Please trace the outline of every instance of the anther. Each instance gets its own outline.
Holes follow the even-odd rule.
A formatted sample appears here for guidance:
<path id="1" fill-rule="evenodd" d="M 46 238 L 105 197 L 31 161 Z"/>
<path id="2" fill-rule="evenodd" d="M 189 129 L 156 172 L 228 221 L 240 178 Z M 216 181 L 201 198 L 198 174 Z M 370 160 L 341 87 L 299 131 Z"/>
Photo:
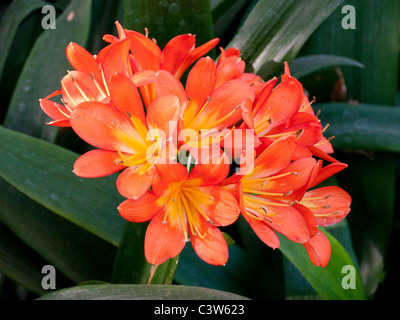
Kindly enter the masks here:
<path id="1" fill-rule="evenodd" d="M 302 129 L 301 129 L 297 131 L 296 134 L 296 138 L 298 138 L 303 134 L 304 130 Z"/>
<path id="2" fill-rule="evenodd" d="M 298 202 L 298 200 L 296 200 L 290 203 L 291 206 L 297 204 Z"/>
<path id="3" fill-rule="evenodd" d="M 290 195 L 294 192 L 292 190 L 288 192 L 283 195 L 284 197 L 285 195 L 285 197 Z"/>
<path id="4" fill-rule="evenodd" d="M 330 203 L 329 205 L 327 205 L 323 206 L 323 209 L 327 209 L 331 207 Z"/>
<path id="5" fill-rule="evenodd" d="M 260 208 L 266 213 L 264 214 L 268 214 L 268 211 L 266 207 L 262 206 Z"/>

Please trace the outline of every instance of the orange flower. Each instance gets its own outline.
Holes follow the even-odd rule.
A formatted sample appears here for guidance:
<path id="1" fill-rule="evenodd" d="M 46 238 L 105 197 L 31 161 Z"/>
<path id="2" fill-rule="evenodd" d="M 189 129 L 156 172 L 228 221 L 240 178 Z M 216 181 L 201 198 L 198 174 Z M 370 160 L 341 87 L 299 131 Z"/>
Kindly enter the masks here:
<path id="1" fill-rule="evenodd" d="M 243 115 L 244 125 L 255 130 L 262 144 L 258 151 L 260 152 L 278 138 L 290 134 L 296 133 L 301 133 L 300 137 L 297 142 L 297 149 L 293 159 L 316 156 L 332 162 L 338 161 L 327 154 L 334 151 L 328 139 L 323 136 L 324 131 L 318 118 L 315 114 L 308 99 L 304 93 L 301 83 L 296 79 L 290 76 L 290 70 L 285 62 L 285 74 L 282 75 L 282 80 L 280 84 L 276 85 L 278 79 L 274 78 L 265 83 L 262 87 L 253 106 L 250 106 Z"/>
<path id="2" fill-rule="evenodd" d="M 47 123 L 54 126 L 61 126 L 65 127 L 70 126 L 69 119 L 71 112 L 82 102 L 94 101 L 108 103 L 110 94 L 109 89 L 109 81 L 113 74 L 120 73 L 128 77 L 132 74 L 127 63 L 128 61 L 129 40 L 117 43 L 108 46 L 101 50 L 96 57 L 92 56 L 89 52 L 77 44 L 71 42 L 67 47 L 66 52 L 67 58 L 74 70 L 68 73 L 61 81 L 61 89 L 54 92 L 45 98 L 39 100 L 42 109 L 53 121 Z M 63 105 L 53 102 L 51 98 L 61 94 Z"/>
<path id="3" fill-rule="evenodd" d="M 328 177 L 345 168 L 346 164 L 334 163 L 322 168 L 322 161 L 317 161 L 312 158 L 303 158 L 291 161 L 296 151 L 296 135 L 290 135 L 279 138 L 264 150 L 254 161 L 254 168 L 252 172 L 241 171 L 226 180 L 222 185 L 235 195 L 240 205 L 242 214 L 253 230 L 264 243 L 273 248 L 278 248 L 280 244 L 279 239 L 274 231 L 281 233 L 291 240 L 304 245 L 313 263 L 322 267 L 328 263 L 330 255 L 330 245 L 326 243 L 325 236 L 318 230 L 317 225 L 325 226 L 340 221 L 348 214 L 351 200 L 345 191 L 336 187 L 330 187 L 306 191 Z"/>
<path id="4" fill-rule="evenodd" d="M 121 74 L 116 74 L 109 80 L 110 100 L 108 104 L 92 101 L 82 103 L 75 107 L 70 116 L 70 122 L 73 129 L 80 137 L 88 143 L 98 148 L 88 152 L 78 158 L 74 165 L 74 173 L 79 176 L 91 178 L 100 177 L 125 169 L 118 177 L 117 186 L 120 193 L 127 198 L 138 198 L 150 188 L 155 175 L 155 169 L 154 165 L 160 158 L 167 157 L 165 153 L 165 143 L 168 138 L 158 133 L 168 134 L 174 129 L 169 127 L 171 121 L 177 121 L 180 109 L 178 99 L 170 95 L 161 97 L 154 100 L 145 114 L 138 90 L 129 78 Z"/>
<path id="5" fill-rule="evenodd" d="M 184 247 L 186 242 L 190 241 L 195 251 L 201 259 L 210 264 L 217 265 L 224 265 L 228 259 L 228 248 L 223 235 L 218 227 L 230 225 L 235 222 L 239 214 L 239 207 L 235 198 L 226 190 L 216 185 L 225 179 L 229 171 L 229 165 L 223 163 L 222 158 L 220 164 L 212 165 L 197 164 L 189 174 L 186 168 L 182 164 L 176 163 L 156 165 L 158 173 L 152 189 L 136 200 L 128 199 L 121 204 L 118 209 L 122 217 L 133 222 L 142 222 L 151 220 L 145 236 L 145 255 L 148 262 L 157 265 L 178 255 Z"/>

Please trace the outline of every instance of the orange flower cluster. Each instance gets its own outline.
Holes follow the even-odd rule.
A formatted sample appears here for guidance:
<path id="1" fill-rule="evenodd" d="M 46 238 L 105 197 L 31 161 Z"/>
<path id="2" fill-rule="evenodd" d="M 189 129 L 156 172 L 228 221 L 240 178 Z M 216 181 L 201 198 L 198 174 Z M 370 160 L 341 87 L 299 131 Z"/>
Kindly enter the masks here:
<path id="1" fill-rule="evenodd" d="M 339 187 L 314 188 L 317 184 L 347 167 L 330 156 L 333 151 L 330 141 L 323 136 L 324 131 L 307 98 L 300 82 L 291 76 L 287 64 L 279 83 L 277 77 L 265 82 L 257 75 L 245 72 L 245 63 L 240 57 L 240 50 L 232 48 L 223 51 L 217 61 L 203 56 L 218 44 L 218 38 L 197 47 L 195 35 L 187 34 L 178 36 L 169 41 L 162 51 L 147 35 L 124 29 L 117 21 L 118 37 L 107 35 L 103 37 L 109 44 L 94 57 L 77 43 L 68 44 L 66 55 L 73 69 L 61 80 L 61 89 L 40 100 L 41 109 L 53 120 L 49 124 L 54 126 L 71 127 L 79 137 L 96 148 L 79 157 L 74 164 L 74 174 L 88 178 L 102 177 L 119 172 L 116 186 L 121 195 L 127 198 L 118 208 L 120 215 L 128 221 L 137 222 L 150 221 L 145 237 L 145 256 L 149 263 L 157 265 L 178 255 L 189 240 L 200 259 L 214 265 L 225 265 L 228 259 L 228 247 L 220 227 L 231 225 L 242 215 L 261 240 L 272 248 L 278 248 L 280 244 L 277 232 L 304 246 L 313 264 L 323 267 L 327 265 L 331 254 L 330 242 L 317 227 L 331 225 L 345 218 L 350 210 L 351 197 Z M 54 102 L 51 98 L 61 94 L 61 103 Z M 187 75 L 185 83 L 180 80 L 185 71 Z"/>

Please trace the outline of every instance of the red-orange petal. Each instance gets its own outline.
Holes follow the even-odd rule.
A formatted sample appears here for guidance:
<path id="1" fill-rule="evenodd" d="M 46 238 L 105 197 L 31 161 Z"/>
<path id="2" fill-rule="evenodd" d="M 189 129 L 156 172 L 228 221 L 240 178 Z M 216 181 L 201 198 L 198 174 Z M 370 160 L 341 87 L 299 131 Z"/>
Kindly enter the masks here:
<path id="1" fill-rule="evenodd" d="M 201 217 L 199 217 L 198 231 L 202 235 L 190 233 L 190 238 L 193 248 L 197 254 L 201 259 L 209 264 L 214 265 L 225 265 L 228 260 L 229 253 L 227 244 L 225 239 L 221 231 L 216 227 L 212 225 L 206 221 Z"/>
<path id="2" fill-rule="evenodd" d="M 220 86 L 221 84 L 230 80 L 239 78 L 243 73 L 245 69 L 245 63 L 240 57 L 236 56 L 230 56 L 218 63 L 217 72 L 217 78 L 215 86 L 216 87 Z"/>
<path id="3" fill-rule="evenodd" d="M 210 158 L 210 163 L 201 163 L 194 166 L 190 173 L 189 178 L 192 182 L 199 186 L 216 185 L 222 182 L 227 176 L 230 170 L 230 166 L 228 158 L 222 153 L 220 157 Z"/>
<path id="4" fill-rule="evenodd" d="M 296 209 L 296 210 L 302 214 L 308 226 L 310 233 L 310 237 L 314 237 L 318 231 L 316 218 L 315 217 L 312 211 L 308 208 L 307 207 L 300 204 L 296 204 L 292 206 Z"/>
<path id="5" fill-rule="evenodd" d="M 61 88 L 64 102 L 71 110 L 80 103 L 88 101 L 102 101 L 106 96 L 101 84 L 96 85 L 95 81 L 90 74 L 84 72 L 76 71 L 72 71 L 62 79 L 62 86 Z M 101 90 L 100 92 L 99 87 Z"/>
<path id="6" fill-rule="evenodd" d="M 238 202 L 231 192 L 221 187 L 215 186 L 210 186 L 206 187 L 201 187 L 197 189 L 209 195 L 213 198 L 212 202 L 207 204 L 203 203 L 199 203 L 209 219 L 217 226 L 227 226 L 233 224 L 237 219 L 240 213 L 240 210 Z"/>
<path id="7" fill-rule="evenodd" d="M 303 130 L 300 136 L 297 141 L 298 144 L 308 147 L 313 145 L 317 143 L 322 137 L 322 127 L 319 119 L 311 114 L 304 112 L 298 112 L 288 121 L 287 128 L 279 132 L 281 133 L 290 132 L 299 132 L 299 130 Z"/>
<path id="8" fill-rule="evenodd" d="M 220 39 L 216 38 L 211 40 L 196 48 L 192 48 L 186 56 L 184 60 L 180 65 L 177 71 L 176 70 L 175 76 L 179 79 L 189 66 L 212 49 L 212 48 L 216 46 Z"/>
<path id="9" fill-rule="evenodd" d="M 143 222 L 147 221 L 151 219 L 162 209 L 157 203 L 157 197 L 151 192 L 147 192 L 137 199 L 128 199 L 124 201 L 118 206 L 118 210 L 121 216 L 125 219 L 131 222 Z"/>
<path id="10" fill-rule="evenodd" d="M 177 97 L 181 106 L 184 106 L 187 100 L 186 92 L 181 82 L 174 76 L 170 73 L 161 69 L 156 75 L 155 80 L 155 89 L 158 97 L 166 95 L 173 95 Z"/>
<path id="11" fill-rule="evenodd" d="M 272 228 L 268 226 L 266 222 L 255 219 L 254 219 L 246 214 L 243 214 L 246 220 L 249 224 L 252 229 L 260 239 L 262 241 L 267 245 L 272 248 L 274 249 L 279 248 L 280 244 L 280 241 L 278 237 Z"/>
<path id="12" fill-rule="evenodd" d="M 254 163 L 254 169 L 251 175 L 251 179 L 266 177 L 274 174 L 282 170 L 289 165 L 295 151 L 296 147 L 296 138 L 293 134 L 279 139 L 274 142 L 259 155 L 256 159 Z"/>
<path id="13" fill-rule="evenodd" d="M 210 100 L 201 113 L 197 122 L 197 126 L 201 129 L 209 129 L 213 128 L 220 129 L 231 126 L 241 119 L 242 112 L 240 106 L 244 100 L 248 98 L 252 101 L 254 100 L 254 93 L 248 84 L 240 80 L 235 79 L 224 83 L 213 91 L 210 96 Z M 226 118 L 222 121 L 221 121 L 222 118 Z"/>
<path id="14" fill-rule="evenodd" d="M 304 245 L 311 261 L 314 265 L 319 266 L 323 268 L 328 265 L 330 259 L 331 251 L 331 246 L 329 241 L 327 237 L 321 232 L 319 232 L 306 243 L 302 245 Z"/>
<path id="15" fill-rule="evenodd" d="M 185 238 L 184 233 L 179 223 L 171 224 L 168 219 L 166 224 L 164 221 L 164 211 L 161 211 L 156 214 L 149 224 L 145 237 L 145 257 L 150 264 L 159 265 L 167 260 L 176 256 L 181 252 L 185 245 Z"/>
<path id="16" fill-rule="evenodd" d="M 97 60 L 85 49 L 79 45 L 71 42 L 66 48 L 66 52 L 67 58 L 71 65 L 75 70 L 84 72 L 89 74 L 93 73 L 94 77 L 100 82 L 102 78 L 99 68 Z"/>
<path id="17" fill-rule="evenodd" d="M 214 88 L 216 79 L 216 69 L 214 61 L 211 58 L 207 57 L 199 60 L 193 67 L 189 73 L 186 83 L 186 92 L 189 99 L 189 103 L 185 111 L 185 117 L 190 118 L 187 120 L 191 121 L 195 116 L 204 104 Z"/>
<path id="18" fill-rule="evenodd" d="M 151 166 L 146 170 L 142 170 L 141 166 L 136 167 L 130 167 L 126 169 L 119 175 L 117 179 L 116 184 L 118 190 L 121 195 L 127 198 L 133 199 L 137 199 L 147 192 L 152 185 L 155 173 L 155 167 Z"/>
<path id="19" fill-rule="evenodd" d="M 291 206 L 277 206 L 266 204 L 262 206 L 267 209 L 268 213 L 268 218 L 273 222 L 266 221 L 269 227 L 284 235 L 292 241 L 299 243 L 306 243 L 310 238 L 310 233 L 309 228 L 306 221 L 301 213 Z M 271 202 L 275 202 L 272 199 Z"/>
<path id="20" fill-rule="evenodd" d="M 309 188 L 310 188 L 317 185 L 328 178 L 341 171 L 347 168 L 347 164 L 339 162 L 335 162 L 328 165 L 319 169 L 317 174 L 311 182 Z"/>
<path id="21" fill-rule="evenodd" d="M 70 116 L 71 125 L 75 132 L 84 140 L 88 143 L 98 148 L 113 151 L 119 150 L 126 153 L 132 154 L 136 153 L 138 148 L 146 149 L 146 145 L 142 142 L 139 134 L 132 126 L 130 121 L 123 115 L 109 105 L 98 102 L 85 102 L 78 105 L 73 111 Z"/>
<path id="22" fill-rule="evenodd" d="M 315 216 L 317 224 L 323 226 L 328 226 L 336 223 L 344 219 L 350 211 L 351 197 L 348 193 L 341 188 L 336 186 L 330 186 L 314 189 L 306 192 L 300 203 L 309 208 Z"/>
<path id="23" fill-rule="evenodd" d="M 69 119 L 68 115 L 71 113 L 65 108 L 66 107 L 50 100 L 45 99 L 41 99 L 39 100 L 41 109 L 51 118 L 54 120 L 68 120 L 69 123 Z"/>
<path id="24" fill-rule="evenodd" d="M 187 180 L 188 176 L 188 172 L 186 167 L 181 164 L 176 162 L 165 164 L 156 163 L 157 175 L 154 180 L 152 190 L 157 195 L 162 195 L 168 190 L 169 184 L 174 183 L 182 182 Z"/>
<path id="25" fill-rule="evenodd" d="M 301 105 L 303 97 L 303 88 L 300 82 L 293 78 L 291 78 L 275 87 L 266 100 L 259 109 L 254 119 L 257 130 L 257 134 L 262 137 L 273 129 L 287 122 L 299 109 Z M 265 128 L 261 123 L 268 121 L 269 119 L 271 123 Z"/>
<path id="26" fill-rule="evenodd" d="M 144 128 L 147 128 L 145 113 L 140 94 L 137 88 L 133 82 L 127 77 L 121 74 L 117 74 L 112 76 L 110 80 L 109 87 L 111 99 L 113 103 L 121 113 L 125 115 L 129 118 L 132 117 L 140 121 Z"/>
<path id="27" fill-rule="evenodd" d="M 171 136 L 176 133 L 178 121 L 182 110 L 179 101 L 178 97 L 174 95 L 165 95 L 159 97 L 152 101 L 148 109 L 146 117 L 147 123 L 152 137 L 160 133 L 160 139 L 167 139 Z"/>
<path id="28" fill-rule="evenodd" d="M 158 71 L 160 68 L 161 50 L 155 42 L 146 36 L 135 31 L 125 29 L 124 32 L 126 37 L 131 38 L 130 48 L 132 55 L 134 63 L 133 67 L 135 72 L 143 70 L 147 70 Z"/>
<path id="29" fill-rule="evenodd" d="M 268 192 L 287 193 L 295 191 L 303 187 L 307 187 L 313 171 L 318 162 L 313 158 L 302 158 L 291 163 L 284 169 L 275 174 L 279 177 L 275 178 L 273 174 L 268 181 L 262 188 L 262 190 Z M 288 173 L 292 173 L 288 175 L 280 176 Z"/>
<path id="30" fill-rule="evenodd" d="M 195 46 L 196 39 L 194 35 L 188 34 L 182 34 L 184 35 L 179 35 L 170 40 L 165 46 L 162 52 L 161 58 L 160 69 L 162 70 L 166 70 L 172 74 L 175 75 L 181 65 L 191 49 Z"/>
<path id="31" fill-rule="evenodd" d="M 78 158 L 75 162 L 73 172 L 78 176 L 86 178 L 97 178 L 107 176 L 122 170 L 127 167 L 125 165 L 118 163 L 121 157 L 118 152 L 96 149 L 85 153 Z"/>

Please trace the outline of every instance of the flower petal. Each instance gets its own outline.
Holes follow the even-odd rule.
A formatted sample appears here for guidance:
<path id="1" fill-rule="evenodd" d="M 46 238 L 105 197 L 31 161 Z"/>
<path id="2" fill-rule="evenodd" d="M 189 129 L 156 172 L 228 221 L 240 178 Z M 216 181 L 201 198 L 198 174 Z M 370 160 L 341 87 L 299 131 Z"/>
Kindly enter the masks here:
<path id="1" fill-rule="evenodd" d="M 68 120 L 69 123 L 69 119 L 68 116 L 70 112 L 63 106 L 57 103 L 50 100 L 45 99 L 41 99 L 39 100 L 41 109 L 51 118 L 54 120 Z"/>
<path id="2" fill-rule="evenodd" d="M 80 103 L 90 101 L 102 101 L 106 96 L 101 84 L 94 82 L 98 80 L 93 79 L 90 74 L 78 71 L 72 71 L 62 79 L 61 84 L 62 93 L 64 102 L 71 110 Z"/>
<path id="3" fill-rule="evenodd" d="M 239 78 L 243 73 L 245 69 L 245 62 L 239 57 L 241 56 L 229 56 L 221 61 L 218 65 L 217 70 L 217 78 L 216 82 L 215 87 L 217 87 L 226 82 L 230 80 Z"/>
<path id="4" fill-rule="evenodd" d="M 140 150 L 146 150 L 147 147 L 136 130 L 132 126 L 130 121 L 122 114 L 110 106 L 99 102 L 85 102 L 78 105 L 73 111 L 70 116 L 71 125 L 75 132 L 84 140 L 88 143 L 98 148 L 113 151 L 119 150 L 126 153 L 133 154 Z"/>
<path id="5" fill-rule="evenodd" d="M 302 214 L 298 211 L 292 206 L 283 206 L 264 204 L 263 207 L 267 210 L 268 214 L 267 216 L 269 220 L 266 220 L 267 225 L 285 236 L 292 241 L 299 243 L 304 243 L 308 241 L 310 237 L 310 232 L 307 223 Z M 282 202 L 276 201 L 277 204 L 282 204 Z M 271 202 L 275 202 L 274 200 L 270 200 Z"/>
<path id="6" fill-rule="evenodd" d="M 192 48 L 186 56 L 184 60 L 179 67 L 175 74 L 175 76 L 179 79 L 180 79 L 182 75 L 191 64 L 211 50 L 211 49 L 215 47 L 219 41 L 219 40 L 220 39 L 216 38 L 211 40 L 196 48 Z"/>
<path id="7" fill-rule="evenodd" d="M 273 129 L 287 122 L 299 109 L 301 105 L 303 97 L 303 88 L 300 82 L 293 78 L 291 78 L 276 86 L 258 111 L 254 118 L 256 131 L 259 136 L 262 136 L 268 133 Z"/>
<path id="8" fill-rule="evenodd" d="M 269 227 L 266 222 L 255 219 L 254 219 L 246 214 L 243 214 L 246 220 L 249 224 L 252 229 L 260 239 L 262 241 L 267 245 L 272 248 L 274 249 L 279 248 L 280 244 L 280 242 L 278 237 L 272 228 Z"/>
<path id="9" fill-rule="evenodd" d="M 296 138 L 293 134 L 279 139 L 274 142 L 261 153 L 255 160 L 254 165 L 253 173 L 250 175 L 252 179 L 266 177 L 274 174 L 282 170 L 289 165 L 295 151 L 296 147 Z"/>
<path id="10" fill-rule="evenodd" d="M 155 42 L 146 36 L 135 31 L 125 29 L 124 32 L 126 37 L 130 38 L 131 41 L 130 46 L 134 63 L 132 67 L 134 67 L 134 72 L 143 70 L 147 70 L 158 71 L 160 67 L 161 50 Z"/>
<path id="11" fill-rule="evenodd" d="M 225 265 L 228 260 L 229 253 L 227 244 L 225 239 L 221 231 L 216 227 L 212 225 L 200 217 L 199 221 L 198 230 L 201 235 L 197 234 L 190 233 L 190 238 L 193 248 L 197 254 L 201 259 L 209 264 L 214 265 Z"/>
<path id="12" fill-rule="evenodd" d="M 189 179 L 197 185 L 202 186 L 212 185 L 216 185 L 222 182 L 227 176 L 229 172 L 230 168 L 229 160 L 223 153 L 220 157 L 216 157 L 211 159 L 210 163 L 201 163 L 194 166 L 189 175 Z M 218 158 L 215 160 L 213 159 Z"/>
<path id="13" fill-rule="evenodd" d="M 224 83 L 212 92 L 210 96 L 210 100 L 201 113 L 196 123 L 196 128 L 201 129 L 209 129 L 213 128 L 220 129 L 231 126 L 241 119 L 242 112 L 240 106 L 244 100 L 248 98 L 252 101 L 254 100 L 254 93 L 248 84 L 240 80 L 235 79 Z"/>
<path id="14" fill-rule="evenodd" d="M 140 198 L 136 199 L 128 199 L 124 201 L 118 206 L 118 210 L 121 216 L 128 221 L 133 222 L 143 222 L 147 221 L 151 219 L 162 209 L 157 203 L 157 197 L 151 192 L 145 192 Z"/>
<path id="15" fill-rule="evenodd" d="M 307 187 L 313 171 L 317 163 L 316 159 L 310 158 L 302 158 L 291 163 L 283 170 L 278 172 L 276 175 L 276 178 L 272 175 L 268 181 L 263 184 L 262 190 L 267 192 L 271 192 L 286 193 L 293 192 L 303 187 Z"/>
<path id="16" fill-rule="evenodd" d="M 238 202 L 231 192 L 223 188 L 215 186 L 209 186 L 197 189 L 211 196 L 213 200 L 209 204 L 200 203 L 200 205 L 211 221 L 217 226 L 227 226 L 233 224 L 237 219 L 240 213 L 240 210 Z"/>
<path id="17" fill-rule="evenodd" d="M 99 68 L 97 60 L 85 49 L 79 45 L 71 42 L 66 49 L 66 55 L 68 60 L 73 68 L 78 71 L 81 71 L 88 74 L 93 73 L 94 77 L 100 82 L 102 78 Z"/>
<path id="18" fill-rule="evenodd" d="M 315 189 L 306 192 L 301 202 L 301 204 L 309 208 L 315 216 L 317 224 L 323 226 L 328 226 L 336 223 L 344 219 L 350 211 L 350 206 L 352 199 L 348 193 L 339 187 L 335 186 L 328 186 Z"/>
<path id="19" fill-rule="evenodd" d="M 137 199 L 147 192 L 151 186 L 154 178 L 155 172 L 155 166 L 150 166 L 147 170 L 142 170 L 140 166 L 138 167 L 130 167 L 124 170 L 118 177 L 116 183 L 117 188 L 120 194 L 125 197 L 131 199 Z"/>
<path id="20" fill-rule="evenodd" d="M 304 206 L 300 204 L 296 204 L 292 206 L 296 209 L 296 210 L 302 214 L 309 228 L 310 233 L 310 237 L 314 237 L 317 233 L 318 231 L 316 219 L 311 210 L 305 206 Z"/>
<path id="21" fill-rule="evenodd" d="M 176 256 L 181 252 L 185 245 L 185 235 L 179 223 L 171 224 L 167 219 L 167 223 L 164 222 L 164 211 L 161 211 L 156 214 L 149 224 L 145 237 L 145 257 L 150 264 L 159 265 L 167 260 Z"/>
<path id="22" fill-rule="evenodd" d="M 111 99 L 113 103 L 120 112 L 125 115 L 129 118 L 132 117 L 141 123 L 142 127 L 147 128 L 146 121 L 145 113 L 141 98 L 139 92 L 137 88 L 131 80 L 127 77 L 121 74 L 117 74 L 112 76 L 110 80 L 109 87 Z"/>
<path id="23" fill-rule="evenodd" d="M 75 162 L 73 172 L 78 176 L 86 178 L 95 178 L 107 176 L 122 170 L 127 167 L 125 165 L 118 163 L 121 157 L 118 152 L 96 149 L 85 153 L 78 158 Z"/>
<path id="24" fill-rule="evenodd" d="M 156 73 L 155 82 L 155 89 L 158 97 L 166 95 L 175 95 L 179 100 L 180 106 L 184 106 L 187 100 L 186 92 L 183 86 L 179 80 L 169 72 L 162 70 Z"/>
<path id="25" fill-rule="evenodd" d="M 322 268 L 328 265 L 330 259 L 331 251 L 331 246 L 329 241 L 327 237 L 321 232 L 319 232 L 306 243 L 303 244 L 306 249 L 310 259 L 313 264 Z"/>
<path id="26" fill-rule="evenodd" d="M 308 187 L 310 188 L 317 185 L 328 178 L 341 171 L 347 168 L 347 164 L 338 162 L 336 162 L 328 165 L 319 169 L 317 174 L 311 182 L 310 186 Z"/>
<path id="27" fill-rule="evenodd" d="M 157 195 L 162 195 L 168 190 L 169 184 L 174 183 L 179 183 L 187 180 L 188 176 L 188 172 L 185 166 L 177 162 L 173 162 L 168 164 L 162 164 L 158 163 L 155 165 L 157 170 L 157 175 L 154 180 L 152 190 Z"/>
<path id="28" fill-rule="evenodd" d="M 179 102 L 178 97 L 174 95 L 164 95 L 166 96 L 161 96 L 152 101 L 148 109 L 146 117 L 147 123 L 150 131 L 150 137 L 158 136 L 164 141 L 170 137 L 176 132 L 178 123 L 179 117 L 181 113 L 181 106 Z"/>
<path id="29" fill-rule="evenodd" d="M 193 67 L 189 73 L 186 83 L 186 91 L 189 101 L 188 105 L 186 108 L 184 116 L 189 122 L 195 117 L 202 107 L 211 93 L 214 88 L 216 79 L 216 69 L 214 61 L 211 58 L 207 57 L 199 60 Z"/>
<path id="30" fill-rule="evenodd" d="M 165 46 L 162 52 L 161 59 L 160 69 L 165 70 L 169 72 L 174 75 L 175 75 L 178 69 L 183 62 L 185 58 L 189 52 L 195 45 L 196 40 L 194 35 L 188 34 L 182 34 L 184 35 L 179 35 L 170 40 Z"/>

